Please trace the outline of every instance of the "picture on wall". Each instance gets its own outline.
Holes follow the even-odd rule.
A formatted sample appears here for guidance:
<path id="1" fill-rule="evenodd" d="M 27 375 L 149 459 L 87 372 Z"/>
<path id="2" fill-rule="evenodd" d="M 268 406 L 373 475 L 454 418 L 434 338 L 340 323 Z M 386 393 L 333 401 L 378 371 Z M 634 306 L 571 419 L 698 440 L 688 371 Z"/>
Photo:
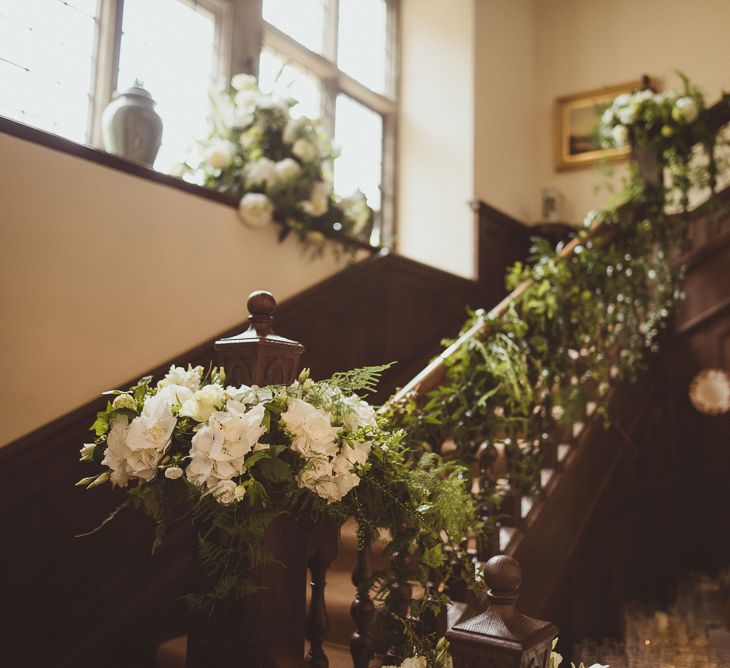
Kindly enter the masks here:
<path id="1" fill-rule="evenodd" d="M 600 161 L 608 160 L 612 161 L 626 158 L 630 151 L 629 147 L 615 148 L 602 148 L 595 143 L 594 132 L 603 111 L 620 93 L 630 93 L 642 88 L 642 82 L 637 80 L 624 84 L 602 88 L 559 98 L 556 102 L 555 166 L 558 171 L 592 165 Z"/>

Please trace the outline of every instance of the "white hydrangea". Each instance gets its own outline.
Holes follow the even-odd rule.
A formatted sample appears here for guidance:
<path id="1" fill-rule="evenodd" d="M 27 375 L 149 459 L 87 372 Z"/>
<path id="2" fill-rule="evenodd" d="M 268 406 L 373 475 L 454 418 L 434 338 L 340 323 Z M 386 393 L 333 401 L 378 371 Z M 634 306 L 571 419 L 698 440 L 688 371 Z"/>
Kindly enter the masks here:
<path id="1" fill-rule="evenodd" d="M 339 449 L 337 441 L 341 428 L 332 426 L 331 421 L 331 415 L 327 412 L 295 397 L 289 397 L 287 410 L 280 415 L 286 429 L 292 436 L 292 450 L 308 459 L 315 456 L 325 456 L 330 457 L 336 455 Z"/>
<path id="2" fill-rule="evenodd" d="M 159 389 L 171 385 L 184 387 L 194 392 L 200 388 L 204 371 L 202 366 L 193 367 L 189 364 L 187 368 L 171 365 L 170 369 L 163 379 L 156 384 Z"/>
<path id="3" fill-rule="evenodd" d="M 144 403 L 142 414 L 136 417 L 130 422 L 126 416 L 114 418 L 111 422 L 111 428 L 107 438 L 107 446 L 102 463 L 111 469 L 111 480 L 114 485 L 126 487 L 130 478 L 150 481 L 155 477 L 159 461 L 169 445 L 174 427 L 177 421 L 172 411 L 174 397 L 168 390 L 176 386 L 169 386 L 160 390 L 157 394 L 148 396 Z M 186 388 L 180 388 L 189 392 Z"/>
<path id="4" fill-rule="evenodd" d="M 266 429 L 262 424 L 266 405 L 261 403 L 247 411 L 247 406 L 240 402 L 228 400 L 224 411 L 214 411 L 205 425 L 199 429 L 192 439 L 191 460 L 186 469 L 187 480 L 198 486 L 204 486 L 211 492 L 221 481 L 229 480 L 242 474 L 244 470 L 244 457 L 254 449 Z"/>

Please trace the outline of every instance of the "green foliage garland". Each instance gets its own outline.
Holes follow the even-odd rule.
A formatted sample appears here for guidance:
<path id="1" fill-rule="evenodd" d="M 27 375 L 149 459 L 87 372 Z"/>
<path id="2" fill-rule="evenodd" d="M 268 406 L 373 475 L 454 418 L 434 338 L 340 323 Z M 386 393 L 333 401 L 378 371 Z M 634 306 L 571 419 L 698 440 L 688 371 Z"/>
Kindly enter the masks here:
<path id="1" fill-rule="evenodd" d="M 659 173 L 669 173 L 668 186 L 645 178 L 632 159 L 622 191 L 608 208 L 591 212 L 575 235 L 578 243 L 574 253 L 565 256 L 542 240 L 534 238 L 530 262 L 514 264 L 506 280 L 510 290 L 528 280 L 532 282 L 520 300 L 513 301 L 504 316 L 490 321 L 483 312 L 472 313 L 461 333 L 482 322 L 481 335 L 470 339 L 447 360 L 446 381 L 422 399 L 412 398 L 391 407 L 393 418 L 405 429 L 412 446 L 440 451 L 445 441 L 453 442 L 453 457 L 469 467 L 489 465 L 503 448 L 507 466 L 506 476 L 496 480 L 485 477 L 477 499 L 481 516 L 492 523 L 502 518 L 504 494 L 512 488 L 524 494 L 538 496 L 542 446 L 584 417 L 588 403 L 606 419 L 610 385 L 623 380 L 634 381 L 645 364 L 645 354 L 658 350 L 657 337 L 668 321 L 681 292 L 682 269 L 673 267 L 672 260 L 679 254 L 685 234 L 686 216 L 667 213 L 678 204 L 685 211 L 693 188 L 716 187 L 721 142 L 698 90 L 685 80 L 684 95 L 641 93 L 619 99 L 604 113 L 600 134 L 610 137 L 622 111 L 631 108 L 631 118 L 624 112 L 622 125 L 636 152 L 644 155 Z M 494 534 L 485 530 L 482 541 Z"/>

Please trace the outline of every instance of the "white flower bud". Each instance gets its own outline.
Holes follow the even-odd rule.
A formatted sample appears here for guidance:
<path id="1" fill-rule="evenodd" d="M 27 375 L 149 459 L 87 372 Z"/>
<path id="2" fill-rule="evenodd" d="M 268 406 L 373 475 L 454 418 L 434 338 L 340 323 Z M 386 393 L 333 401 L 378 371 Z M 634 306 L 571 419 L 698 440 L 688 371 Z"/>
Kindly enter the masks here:
<path id="1" fill-rule="evenodd" d="M 116 396 L 112 404 L 112 408 L 116 410 L 121 409 L 125 409 L 136 410 L 136 403 L 134 399 L 131 395 L 127 394 L 121 394 Z"/>
<path id="2" fill-rule="evenodd" d="M 165 478 L 173 480 L 178 479 L 183 476 L 183 470 L 179 467 L 173 466 L 166 469 L 164 473 Z"/>

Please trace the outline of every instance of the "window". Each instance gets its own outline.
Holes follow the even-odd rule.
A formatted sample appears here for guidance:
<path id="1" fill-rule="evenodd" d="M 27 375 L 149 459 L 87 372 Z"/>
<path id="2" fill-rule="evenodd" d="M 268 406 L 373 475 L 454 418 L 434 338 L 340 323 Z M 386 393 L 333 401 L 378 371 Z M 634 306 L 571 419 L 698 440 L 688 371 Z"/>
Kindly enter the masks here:
<path id="1" fill-rule="evenodd" d="M 322 116 L 341 152 L 335 163 L 334 187 L 337 193 L 346 197 L 358 188 L 366 195 L 369 204 L 376 212 L 376 225 L 372 242 L 392 241 L 394 209 L 393 183 L 395 131 L 395 96 L 394 57 L 396 5 L 394 0 L 263 0 L 264 34 L 260 65 L 260 85 L 300 100 L 301 114 Z"/>
<path id="2" fill-rule="evenodd" d="M 90 95 L 93 81 L 94 47 L 97 27 L 96 0 L 0 0 L 0 114 L 77 141 L 83 141 L 87 138 L 90 116 Z"/>
<path id="3" fill-rule="evenodd" d="M 0 0 L 0 114 L 77 141 L 100 145 L 100 117 L 114 90 L 129 88 L 138 78 L 157 101 L 157 110 L 163 120 L 163 141 L 155 166 L 164 169 L 184 158 L 193 137 L 201 136 L 205 129 L 209 88 L 217 69 L 216 38 L 224 5 L 210 0 L 205 3 L 180 0 L 5 0 Z"/>
<path id="4" fill-rule="evenodd" d="M 138 79 L 153 96 L 163 123 L 163 136 L 155 167 L 163 172 L 186 157 L 193 140 L 206 134 L 209 87 L 237 72 L 258 70 L 261 89 L 299 100 L 291 113 L 321 118 L 341 152 L 335 163 L 334 188 L 343 197 L 360 188 L 377 214 L 373 242 L 389 243 L 393 236 L 394 198 L 393 185 L 396 115 L 394 70 L 397 0 L 261 0 L 260 4 L 255 0 L 0 0 L 0 115 L 64 136 L 70 140 L 101 146 L 101 114 L 116 91 L 130 87 Z"/>

